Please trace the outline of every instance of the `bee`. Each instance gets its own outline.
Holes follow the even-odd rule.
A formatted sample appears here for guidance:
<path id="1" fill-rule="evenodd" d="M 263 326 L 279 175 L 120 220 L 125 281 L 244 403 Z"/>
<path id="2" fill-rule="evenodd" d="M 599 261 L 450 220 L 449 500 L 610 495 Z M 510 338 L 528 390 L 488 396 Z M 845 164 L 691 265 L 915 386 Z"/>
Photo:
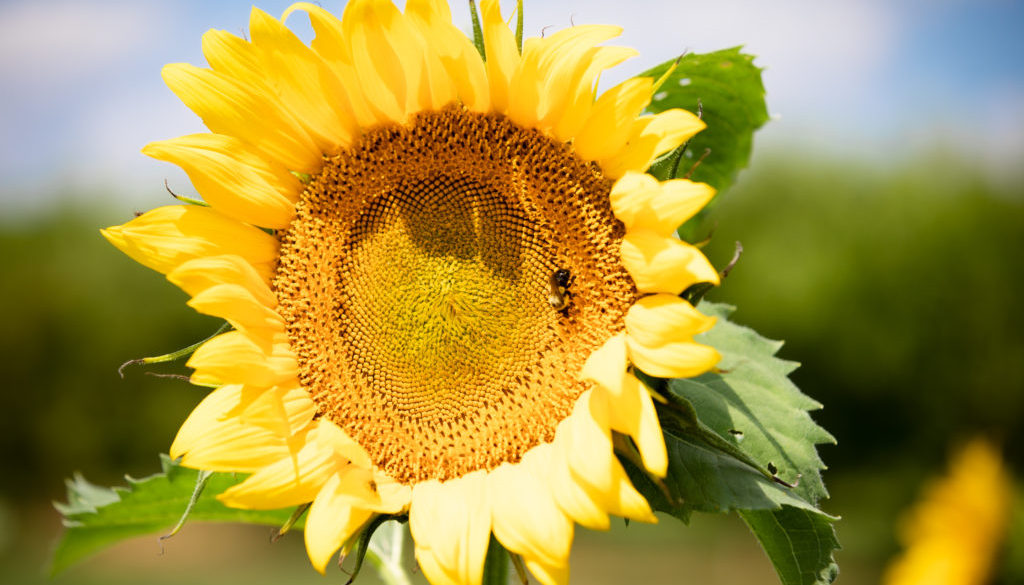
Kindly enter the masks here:
<path id="1" fill-rule="evenodd" d="M 569 302 L 568 298 L 569 294 L 568 290 L 572 279 L 570 271 L 567 269 L 561 268 L 554 271 L 549 278 L 548 286 L 548 303 L 557 311 L 563 311 L 567 309 Z"/>

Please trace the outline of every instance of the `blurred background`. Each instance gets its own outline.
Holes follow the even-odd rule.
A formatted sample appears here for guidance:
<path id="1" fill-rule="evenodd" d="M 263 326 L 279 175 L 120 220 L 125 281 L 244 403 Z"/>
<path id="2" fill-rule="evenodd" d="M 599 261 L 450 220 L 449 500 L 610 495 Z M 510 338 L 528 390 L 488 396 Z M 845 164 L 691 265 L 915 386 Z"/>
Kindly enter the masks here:
<path id="1" fill-rule="evenodd" d="M 826 406 L 814 416 L 839 442 L 821 449 L 832 497 L 822 507 L 839 516 L 841 584 L 876 584 L 885 565 L 900 549 L 898 522 L 932 478 L 945 472 L 951 451 L 974 436 L 986 436 L 1002 449 L 1006 465 L 1016 474 L 1018 503 L 1024 471 L 1024 122 L 1024 3 L 1010 0 L 884 0 L 678 2 L 590 0 L 526 2 L 526 34 L 588 22 L 623 24 L 623 42 L 642 53 L 604 79 L 606 86 L 688 50 L 702 52 L 743 44 L 763 68 L 772 121 L 757 134 L 751 168 L 715 205 L 709 257 L 722 267 L 739 239 L 746 253 L 713 299 L 739 306 L 734 319 L 786 344 L 780 355 L 803 364 L 793 377 L 802 390 Z M 125 360 L 179 349 L 214 332 L 217 323 L 184 307 L 185 295 L 105 243 L 96 230 L 171 201 L 163 181 L 180 194 L 194 194 L 183 172 L 138 153 L 146 142 L 204 130 L 163 84 L 159 72 L 165 62 L 203 63 L 199 37 L 209 27 L 244 32 L 249 2 L 1 1 L 0 9 L 0 302 L 4 315 L 0 325 L 0 583 L 42 583 L 48 552 L 60 529 L 50 501 L 64 499 L 63 479 L 80 470 L 92 481 L 107 486 L 159 471 L 158 458 L 203 390 L 129 368 L 122 380 L 116 369 Z M 774 573 L 752 537 L 735 517 L 697 516 L 689 528 L 673 521 L 579 536 L 574 552 L 574 583 L 774 583 Z M 58 576 L 54 583 L 326 582 L 308 567 L 298 536 L 266 549 L 266 530 L 189 525 L 161 554 L 154 537 L 125 543 Z M 1004 538 L 996 583 L 1024 583 L 1023 543 Z M 288 23 L 308 40 L 308 22 L 296 15 Z M 457 24 L 469 25 L 464 2 L 452 8 Z M 287 2 L 258 3 L 276 16 Z M 1016 535 L 1024 534 L 1018 504 Z M 340 13 L 340 2 L 323 2 Z"/>

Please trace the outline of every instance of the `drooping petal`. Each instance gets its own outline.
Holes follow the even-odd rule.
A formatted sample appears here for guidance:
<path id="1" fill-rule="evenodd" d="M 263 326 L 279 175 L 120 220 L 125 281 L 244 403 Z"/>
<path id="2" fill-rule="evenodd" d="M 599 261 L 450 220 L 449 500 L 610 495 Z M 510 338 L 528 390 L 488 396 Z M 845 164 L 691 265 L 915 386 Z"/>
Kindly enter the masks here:
<path id="1" fill-rule="evenodd" d="M 490 495 L 487 489 L 487 473 L 480 470 L 444 483 L 433 480 L 422 481 L 413 487 L 410 513 L 410 527 L 416 546 L 416 558 L 431 584 L 452 583 L 462 585 L 481 584 L 484 561 L 491 531 Z"/>
<path id="2" fill-rule="evenodd" d="M 606 416 L 610 427 L 633 438 L 646 468 L 653 473 L 664 477 L 667 467 L 667 457 L 664 441 L 651 398 L 642 383 L 625 369 L 628 353 L 628 335 L 618 334 L 610 339 L 590 356 L 584 366 L 581 377 L 595 381 L 599 387 L 592 405 L 592 416 L 599 419 Z M 630 499 L 630 495 L 616 486 L 605 489 Z M 586 477 L 601 477 L 602 473 L 594 472 L 586 473 L 580 469 L 580 475 Z M 572 427 L 576 433 L 581 433 L 587 428 L 578 422 Z M 615 471 L 606 474 L 611 482 Z M 600 408 L 601 400 L 606 401 L 606 408 Z"/>
<path id="3" fill-rule="evenodd" d="M 179 205 L 162 207 L 152 210 L 120 226 L 114 226 L 101 231 L 105 238 L 139 263 L 165 274 L 170 272 L 187 261 L 200 257 L 230 254 L 240 256 L 269 283 L 277 257 L 278 243 L 272 236 L 258 229 L 234 220 L 209 208 Z"/>
<path id="4" fill-rule="evenodd" d="M 323 448 L 316 439 L 321 430 L 321 425 L 312 429 L 297 454 L 282 459 L 257 471 L 240 483 L 223 492 L 218 498 L 228 506 L 246 509 L 272 509 L 294 506 L 313 501 L 330 478 L 338 472 L 340 467 L 347 464 L 339 460 L 332 450 Z"/>
<path id="5" fill-rule="evenodd" d="M 695 247 L 672 237 L 662 236 L 648 230 L 632 230 L 627 232 L 622 241 L 621 250 L 622 262 L 634 280 L 638 291 L 645 293 L 669 293 L 677 295 L 693 284 L 703 282 L 719 283 L 718 273 L 703 254 Z"/>
<path id="6" fill-rule="evenodd" d="M 646 501 L 633 487 L 614 455 L 609 429 L 609 413 L 610 401 L 599 397 L 592 391 L 587 391 L 579 398 L 572 415 L 559 424 L 553 446 L 548 475 L 548 484 L 557 503 L 573 520 L 591 529 L 606 530 L 609 526 L 609 514 L 646 522 L 655 522 L 654 517 Z"/>
<path id="7" fill-rule="evenodd" d="M 487 489 L 495 503 L 492 507 L 493 530 L 496 537 L 508 550 L 522 555 L 525 559 L 553 566 L 566 566 L 573 535 L 573 523 L 557 504 L 547 484 L 545 473 L 547 469 L 551 446 L 544 444 L 535 447 L 526 453 L 518 464 L 504 463 L 488 474 Z"/>
<path id="8" fill-rule="evenodd" d="M 610 195 L 612 208 L 617 218 L 622 221 L 628 230 L 648 230 L 659 235 L 668 236 L 687 220 L 692 217 L 711 200 L 715 193 L 714 189 L 704 183 L 696 183 L 683 179 L 676 179 L 660 182 L 650 175 L 640 172 L 629 171 L 613 185 Z"/>
<path id="9" fill-rule="evenodd" d="M 309 510 L 304 529 L 304 538 L 308 555 L 315 569 L 323 575 L 330 558 L 375 515 L 370 511 L 354 507 L 346 497 L 340 475 L 335 474 L 327 482 L 317 495 Z"/>
<path id="10" fill-rule="evenodd" d="M 151 157 L 173 163 L 185 170 L 197 191 L 216 210 L 247 223 L 270 228 L 285 228 L 294 214 L 294 204 L 302 190 L 301 183 L 282 165 L 268 160 L 246 143 L 234 137 L 207 133 L 196 134 L 148 144 L 142 152 Z"/>
<path id="11" fill-rule="evenodd" d="M 241 399 L 242 387 L 237 385 L 227 385 L 212 391 L 193 411 L 180 429 L 170 449 L 170 453 L 173 458 L 183 457 L 183 466 L 219 471 L 253 472 L 289 455 L 287 440 L 258 426 L 244 424 L 238 417 L 229 415 Z"/>

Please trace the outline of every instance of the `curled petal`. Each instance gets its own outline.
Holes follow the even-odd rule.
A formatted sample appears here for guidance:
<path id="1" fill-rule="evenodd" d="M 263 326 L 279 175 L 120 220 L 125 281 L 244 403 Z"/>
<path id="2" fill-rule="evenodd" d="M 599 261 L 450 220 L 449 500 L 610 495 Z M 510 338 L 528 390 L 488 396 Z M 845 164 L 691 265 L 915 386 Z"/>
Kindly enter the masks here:
<path id="1" fill-rule="evenodd" d="M 703 282 L 719 283 L 719 274 L 702 253 L 693 246 L 674 238 L 661 236 L 648 230 L 628 231 L 623 239 L 621 247 L 622 262 L 632 277 L 638 290 L 643 293 L 657 293 L 662 292 L 677 295 L 693 284 Z"/>
<path id="2" fill-rule="evenodd" d="M 623 222 L 628 230 L 647 230 L 660 235 L 667 236 L 673 233 L 679 226 L 692 217 L 709 202 L 715 193 L 714 189 L 704 183 L 696 183 L 683 179 L 676 179 L 660 182 L 646 173 L 630 171 L 625 174 L 613 185 L 610 195 L 611 206 L 616 217 Z"/>

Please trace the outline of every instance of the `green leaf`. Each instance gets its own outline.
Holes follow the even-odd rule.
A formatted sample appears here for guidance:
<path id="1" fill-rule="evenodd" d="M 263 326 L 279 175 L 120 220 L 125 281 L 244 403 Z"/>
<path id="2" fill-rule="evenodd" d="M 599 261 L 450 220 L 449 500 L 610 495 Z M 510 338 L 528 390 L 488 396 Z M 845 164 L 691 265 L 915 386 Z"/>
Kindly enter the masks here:
<path id="1" fill-rule="evenodd" d="M 714 446 L 708 444 L 688 433 L 684 436 L 666 428 L 664 432 L 670 465 L 664 483 L 671 495 L 671 499 L 634 465 L 627 461 L 623 463 L 633 483 L 649 502 L 654 510 L 668 513 L 687 523 L 692 512 L 724 512 L 743 510 L 773 510 L 783 505 L 814 510 L 813 506 L 802 500 L 790 489 L 775 482 L 760 471 Z"/>
<path id="2" fill-rule="evenodd" d="M 833 520 L 825 515 L 814 510 L 784 506 L 779 510 L 752 510 L 739 513 L 758 539 L 775 567 L 784 585 L 825 585 L 833 582 L 838 575 L 839 569 L 833 558 L 833 551 L 839 548 L 833 525 Z"/>
<path id="3" fill-rule="evenodd" d="M 629 461 L 623 461 L 633 481 L 654 508 L 686 520 L 693 511 L 724 512 L 736 510 L 758 538 L 785 585 L 815 585 L 832 582 L 838 571 L 832 555 L 839 546 L 832 526 L 835 519 L 815 508 L 815 503 L 827 494 L 819 474 L 824 467 L 815 446 L 835 440 L 809 417 L 808 411 L 821 406 L 798 390 L 787 377 L 797 365 L 774 356 L 781 345 L 727 319 L 733 308 L 721 304 L 701 303 L 701 311 L 719 318 L 714 328 L 696 339 L 715 347 L 722 355 L 719 372 L 690 379 L 657 380 L 645 378 L 645 382 L 668 399 L 657 406 L 669 456 L 668 474 L 661 487 Z"/>
<path id="4" fill-rule="evenodd" d="M 746 167 L 750 158 L 754 132 L 769 119 L 761 76 L 761 69 L 753 64 L 753 56 L 741 53 L 740 46 L 705 54 L 687 54 L 680 58 L 676 67 L 656 93 L 647 110 L 654 114 L 673 108 L 681 108 L 697 113 L 702 106 L 702 118 L 708 126 L 689 142 L 684 153 L 679 149 L 656 161 L 648 171 L 661 180 L 686 176 L 692 169 L 691 180 L 710 184 L 721 194 L 731 186 L 740 170 Z M 657 80 L 668 71 L 676 60 L 671 60 L 639 75 Z M 686 232 L 694 231 L 692 219 Z"/>
<path id="5" fill-rule="evenodd" d="M 66 504 L 54 503 L 63 516 L 66 529 L 55 550 L 50 573 L 57 574 L 85 557 L 122 540 L 169 529 L 177 523 L 192 499 L 199 472 L 181 467 L 166 456 L 161 456 L 162 472 L 143 479 L 127 478 L 128 486 L 109 489 L 92 484 L 79 475 L 68 481 L 68 500 Z M 198 521 L 239 522 L 279 526 L 288 521 L 291 511 L 287 509 L 267 511 L 243 510 L 225 507 L 214 496 L 245 479 L 242 475 L 217 473 L 209 477 L 205 490 L 195 501 L 189 517 Z"/>
<path id="6" fill-rule="evenodd" d="M 700 421 L 724 440 L 734 445 L 759 464 L 777 468 L 779 478 L 796 485 L 794 493 L 811 504 L 828 495 L 819 474 L 825 467 L 817 453 L 816 444 L 835 442 L 833 437 L 811 419 L 808 410 L 820 408 L 820 404 L 800 392 L 787 376 L 799 365 L 774 356 L 783 343 L 766 339 L 751 329 L 728 321 L 732 308 L 723 304 L 703 303 L 699 306 L 704 313 L 719 317 L 713 330 L 699 336 L 697 340 L 715 347 L 721 354 L 720 373 L 706 374 L 695 378 L 670 380 L 666 387 L 671 394 L 692 404 Z"/>

